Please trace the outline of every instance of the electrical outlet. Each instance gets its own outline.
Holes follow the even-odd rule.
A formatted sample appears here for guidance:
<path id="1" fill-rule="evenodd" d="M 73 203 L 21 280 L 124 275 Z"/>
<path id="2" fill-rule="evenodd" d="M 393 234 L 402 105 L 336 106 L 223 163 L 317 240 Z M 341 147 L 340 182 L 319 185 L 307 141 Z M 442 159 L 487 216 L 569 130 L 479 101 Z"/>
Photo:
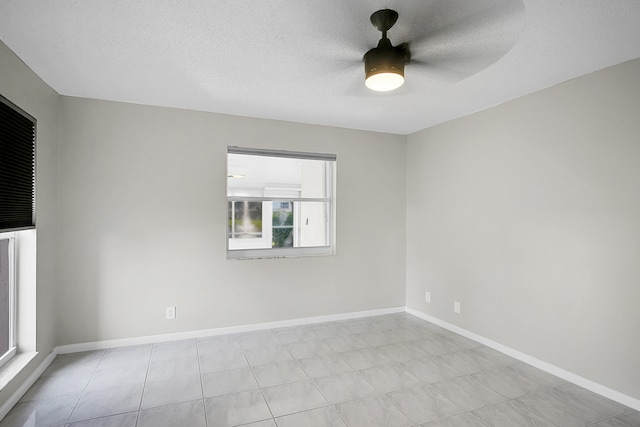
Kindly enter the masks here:
<path id="1" fill-rule="evenodd" d="M 166 307 L 166 319 L 171 320 L 176 318 L 176 307 L 174 306 L 172 307 Z"/>
<path id="2" fill-rule="evenodd" d="M 425 301 L 428 303 L 432 302 L 431 301 L 431 296 L 430 292 L 426 291 L 425 294 Z"/>
<path id="3" fill-rule="evenodd" d="M 460 302 L 458 301 L 454 301 L 454 312 L 459 314 L 460 312 L 461 314 Z"/>

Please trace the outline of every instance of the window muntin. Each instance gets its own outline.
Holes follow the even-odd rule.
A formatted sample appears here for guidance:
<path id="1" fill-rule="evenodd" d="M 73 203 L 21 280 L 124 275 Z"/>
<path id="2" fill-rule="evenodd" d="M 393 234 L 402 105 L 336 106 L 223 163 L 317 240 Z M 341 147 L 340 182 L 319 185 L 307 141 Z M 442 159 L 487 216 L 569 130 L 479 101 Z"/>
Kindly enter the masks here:
<path id="1" fill-rule="evenodd" d="M 333 199 L 335 179 L 335 155 L 228 147 L 227 160 L 227 258 L 254 258 L 330 254 L 334 252 L 334 230 L 335 204 Z"/>

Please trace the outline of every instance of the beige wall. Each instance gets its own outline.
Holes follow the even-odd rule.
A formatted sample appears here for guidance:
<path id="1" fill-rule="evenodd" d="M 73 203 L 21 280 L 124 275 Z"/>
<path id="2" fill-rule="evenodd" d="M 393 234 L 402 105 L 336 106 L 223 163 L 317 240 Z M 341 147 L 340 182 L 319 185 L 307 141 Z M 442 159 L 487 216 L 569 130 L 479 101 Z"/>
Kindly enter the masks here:
<path id="1" fill-rule="evenodd" d="M 640 398 L 640 164 L 640 60 L 634 60 L 409 136 L 407 140 L 407 305 L 636 398 Z M 453 314 L 453 299 L 461 301 L 462 314 Z M 432 303 L 425 303 L 424 291 L 431 291 Z"/>
<path id="2" fill-rule="evenodd" d="M 61 97 L 60 184 L 60 279 L 58 328 L 60 345 L 231 326 L 374 309 L 405 306 L 405 166 L 404 137 L 385 134 L 93 100 Z M 226 145 L 331 153 L 337 153 L 337 256 L 261 260 L 228 261 L 225 254 L 226 212 Z M 165 306 L 177 306 L 177 320 L 164 320 Z"/>
<path id="3" fill-rule="evenodd" d="M 33 251 L 33 246 L 25 244 L 19 248 L 18 254 L 21 259 L 21 267 L 31 266 L 30 271 L 19 271 L 21 287 L 20 292 L 36 295 L 35 304 L 20 305 L 19 319 L 28 321 L 27 328 L 19 328 L 19 350 L 30 352 L 36 350 L 40 353 L 15 379 L 5 386 L 0 388 L 0 406 L 7 400 L 53 349 L 56 344 L 55 315 L 57 237 L 56 233 L 57 173 L 58 105 L 59 96 L 11 52 L 5 44 L 0 41 L 0 94 L 36 118 L 37 122 L 36 209 L 36 230 L 37 248 Z M 34 322 L 37 326 L 37 334 L 34 327 Z M 23 320 L 20 326 L 26 326 Z"/>

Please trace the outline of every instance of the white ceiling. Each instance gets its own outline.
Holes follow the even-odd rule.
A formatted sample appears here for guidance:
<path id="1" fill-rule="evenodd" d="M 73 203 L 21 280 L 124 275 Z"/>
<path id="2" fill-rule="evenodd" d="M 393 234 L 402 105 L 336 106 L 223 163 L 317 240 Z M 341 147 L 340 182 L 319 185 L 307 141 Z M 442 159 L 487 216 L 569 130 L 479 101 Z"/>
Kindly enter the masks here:
<path id="1" fill-rule="evenodd" d="M 64 95 L 138 103 L 403 134 L 408 134 L 624 61 L 640 57 L 640 0 L 631 0 L 289 0 L 124 0 L 102 1 L 60 0 L 1 0 L 0 5 L 0 38 L 30 67 L 58 92 Z M 381 34 L 369 22 L 370 13 L 386 7 L 398 10 L 400 18 L 388 35 L 394 44 L 410 41 L 414 61 L 406 67 L 406 85 L 392 93 L 374 93 L 365 88 L 362 55 L 376 44 Z"/>

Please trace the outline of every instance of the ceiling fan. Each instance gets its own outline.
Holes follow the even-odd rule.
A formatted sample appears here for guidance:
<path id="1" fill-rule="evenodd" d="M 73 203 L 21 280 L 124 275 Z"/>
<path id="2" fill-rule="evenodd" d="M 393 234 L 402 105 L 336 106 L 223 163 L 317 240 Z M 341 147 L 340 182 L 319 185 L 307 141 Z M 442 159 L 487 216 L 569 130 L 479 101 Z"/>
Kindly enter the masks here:
<path id="1" fill-rule="evenodd" d="M 391 9 L 380 9 L 370 16 L 371 23 L 382 35 L 377 46 L 364 53 L 365 81 L 366 87 L 375 91 L 391 91 L 402 86 L 405 81 L 405 66 L 411 64 L 411 78 L 436 80 L 459 81 L 480 71 L 500 59 L 513 47 L 524 22 L 524 6 L 522 0 L 481 0 L 472 2 L 450 0 L 426 2 L 413 11 L 401 3 L 397 5 L 409 13 L 398 23 L 401 27 L 398 33 L 411 40 L 394 46 L 387 34 L 398 21 L 399 13 Z"/>

